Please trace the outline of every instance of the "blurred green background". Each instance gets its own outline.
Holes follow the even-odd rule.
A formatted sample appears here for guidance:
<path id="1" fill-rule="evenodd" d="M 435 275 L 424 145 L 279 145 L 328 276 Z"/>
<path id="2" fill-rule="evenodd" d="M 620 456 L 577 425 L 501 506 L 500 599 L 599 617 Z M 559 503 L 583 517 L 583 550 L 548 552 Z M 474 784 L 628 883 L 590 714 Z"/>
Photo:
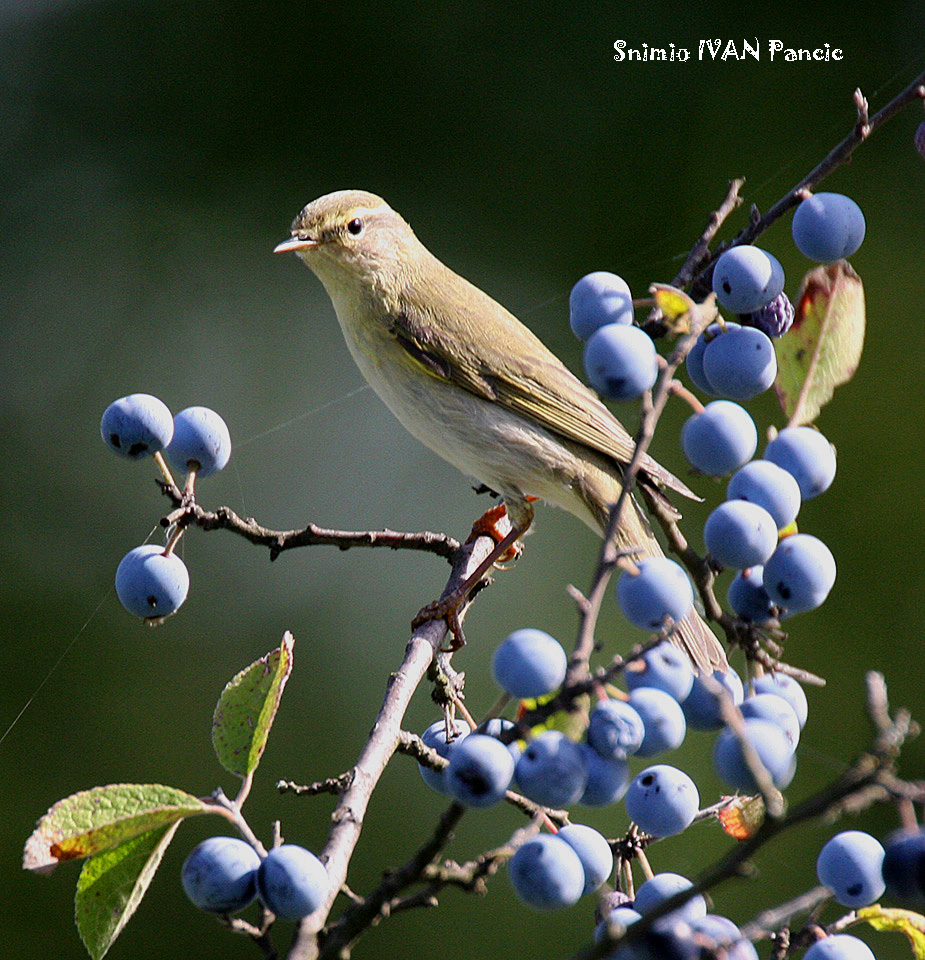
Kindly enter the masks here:
<path id="1" fill-rule="evenodd" d="M 330 190 L 356 186 L 383 194 L 439 256 L 509 306 L 577 370 L 581 351 L 567 328 L 567 291 L 585 271 L 615 269 L 643 296 L 650 281 L 670 279 L 732 176 L 747 176 L 746 199 L 765 209 L 817 162 L 855 121 L 850 95 L 859 85 L 877 108 L 922 70 L 921 2 L 881 4 L 875 21 L 841 4 L 675 5 L 424 3 L 66 2 L 7 0 L 0 6 L 0 150 L 3 509 L 0 730 L 29 706 L 1 745 L 0 953 L 20 959 L 85 957 L 71 918 L 77 864 L 40 879 L 20 870 L 21 844 L 49 804 L 74 791 L 109 782 L 164 782 L 201 794 L 235 785 L 214 760 L 208 738 L 212 708 L 225 681 L 293 630 L 296 666 L 246 813 L 263 838 L 278 817 L 288 840 L 320 848 L 332 799 L 277 797 L 274 782 L 332 776 L 352 764 L 403 650 L 412 614 L 440 591 L 447 569 L 434 557 L 319 548 L 287 554 L 271 567 L 265 553 L 227 534 L 192 531 L 182 546 L 193 584 L 184 610 L 158 630 L 147 630 L 123 612 L 110 586 L 120 556 L 149 536 L 165 509 L 149 465 L 116 461 L 99 441 L 98 420 L 108 402 L 129 392 L 154 392 L 174 410 L 205 403 L 224 415 L 236 444 L 231 466 L 200 486 L 205 505 L 226 504 L 269 525 L 442 530 L 461 537 L 484 506 L 460 476 L 410 439 L 360 380 L 319 283 L 292 257 L 271 256 L 302 204 Z M 921 708 L 921 601 L 922 303 L 925 165 L 910 143 L 923 112 L 916 106 L 895 119 L 825 184 L 856 197 L 867 217 L 868 239 L 852 261 L 866 282 L 869 328 L 863 366 L 818 421 L 839 451 L 839 477 L 830 493 L 805 507 L 801 527 L 826 539 L 838 558 L 839 582 L 824 609 L 793 621 L 787 658 L 829 679 L 811 698 L 793 799 L 838 774 L 869 737 L 863 710 L 863 672 L 883 670 L 895 704 Z M 514 627 L 534 624 L 570 643 L 577 619 L 565 585 L 588 586 L 598 542 L 574 519 L 542 509 L 524 558 L 480 599 L 468 621 L 470 644 L 457 658 L 476 715 L 497 697 L 488 666 L 493 646 Z M 361 941 L 356 957 L 564 957 L 591 940 L 593 903 L 543 918 L 516 904 L 502 872 L 484 900 L 446 891 L 439 911 L 400 914 Z M 253 945 L 226 933 L 184 901 L 177 875 L 187 850 L 222 824 L 204 820 L 182 826 L 143 905 L 111 952 L 112 957 L 257 957 Z M 410 854 L 443 808 L 407 759 L 396 758 L 375 797 L 348 881 L 361 894 Z M 814 824 L 763 851 L 755 879 L 718 889 L 715 907 L 740 921 L 813 885 L 817 847 L 836 828 Z M 689 45 L 711 37 L 760 39 L 762 61 L 618 64 L 613 42 Z M 651 851 L 655 868 L 694 872 L 731 843 L 706 824 Z M 520 821 L 508 810 L 468 815 L 448 855 L 463 859 L 504 841 Z M 705 804 L 722 791 L 709 766 L 710 738 L 693 733 L 675 759 L 696 778 Z M 776 37 L 789 45 L 843 47 L 839 63 L 768 63 L 767 42 Z M 786 267 L 791 295 L 808 264 L 791 245 L 788 216 L 763 238 Z M 684 473 L 676 435 L 686 412 L 675 403 L 654 445 L 660 460 Z M 608 604 L 599 637 L 610 652 L 635 639 Z M 622 807 L 575 815 L 614 836 L 626 827 Z M 908 955 L 899 935 L 866 936 L 881 959 Z M 695 480 L 708 503 L 689 510 L 691 539 L 722 488 Z M 897 823 L 885 809 L 848 823 L 885 836 Z M 421 689 L 407 724 L 421 731 L 437 714 Z M 770 396 L 751 406 L 761 429 L 783 421 Z M 925 776 L 922 748 L 913 744 L 902 765 L 907 776 Z M 723 235 L 744 223 L 744 207 Z"/>

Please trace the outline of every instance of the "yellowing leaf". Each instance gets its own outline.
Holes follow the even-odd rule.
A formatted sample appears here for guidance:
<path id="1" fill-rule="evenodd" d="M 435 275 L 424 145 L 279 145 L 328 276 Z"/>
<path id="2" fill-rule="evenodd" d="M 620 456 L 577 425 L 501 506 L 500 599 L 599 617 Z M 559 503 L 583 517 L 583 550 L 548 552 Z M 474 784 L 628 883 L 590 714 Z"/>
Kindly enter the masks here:
<path id="1" fill-rule="evenodd" d="M 85 862 L 78 880 L 75 902 L 75 917 L 79 933 L 91 957 L 98 960 L 104 956 L 140 903 L 179 824 L 177 822 L 141 834 L 113 848 L 93 856 Z"/>
<path id="2" fill-rule="evenodd" d="M 900 932 L 906 935 L 910 942 L 915 960 L 925 960 L 925 917 L 912 911 L 894 908 L 884 908 L 878 905 L 874 905 L 857 911 L 858 920 L 868 922 L 875 930 L 883 932 Z"/>
<path id="3" fill-rule="evenodd" d="M 692 298 L 678 288 L 663 284 L 652 284 L 649 289 L 653 294 L 656 306 L 662 312 L 664 321 L 670 326 L 676 321 L 690 312 L 696 306 Z"/>
<path id="4" fill-rule="evenodd" d="M 178 789 L 157 784 L 117 784 L 98 787 L 76 793 L 56 803 L 40 820 L 25 845 L 23 868 L 41 873 L 50 873 L 58 863 L 73 859 L 92 856 L 121 844 L 143 833 L 169 825 L 191 815 L 207 812 L 209 808 L 197 798 Z"/>
<path id="5" fill-rule="evenodd" d="M 780 402 L 791 426 L 811 424 L 832 396 L 835 388 L 851 379 L 860 361 L 865 333 L 865 306 L 862 280 L 846 260 L 814 268 L 805 276 L 795 304 L 795 317 L 791 329 L 775 342 L 779 371 L 774 386 Z"/>
<path id="6" fill-rule="evenodd" d="M 260 760 L 287 681 L 292 669 L 293 637 L 287 631 L 280 647 L 256 661 L 236 675 L 225 687 L 216 706 L 213 719 L 212 740 L 217 757 L 225 768 L 243 778 L 253 772 Z"/>
<path id="7" fill-rule="evenodd" d="M 740 796 L 728 798 L 730 802 L 718 812 L 717 817 L 725 832 L 737 840 L 744 840 L 750 838 L 759 829 L 765 818 L 765 803 L 760 795 L 753 796 Z"/>

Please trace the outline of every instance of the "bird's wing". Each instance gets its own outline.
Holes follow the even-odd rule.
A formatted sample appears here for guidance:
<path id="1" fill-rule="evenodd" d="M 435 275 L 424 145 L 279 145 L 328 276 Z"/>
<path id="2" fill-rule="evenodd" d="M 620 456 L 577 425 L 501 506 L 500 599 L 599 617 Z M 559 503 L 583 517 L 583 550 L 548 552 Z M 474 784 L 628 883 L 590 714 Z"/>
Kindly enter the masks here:
<path id="1" fill-rule="evenodd" d="M 430 308 L 405 297 L 401 311 L 388 322 L 397 342 L 431 374 L 532 420 L 543 428 L 611 457 L 621 465 L 629 462 L 635 443 L 622 425 L 607 408 L 529 329 L 491 298 L 453 273 L 444 293 L 458 293 L 457 282 L 466 285 L 465 295 L 437 299 L 455 304 L 454 317 L 435 316 Z M 643 471 L 657 483 L 693 499 L 699 499 L 685 484 L 648 456 L 643 463 Z M 487 310 L 502 327 L 489 343 L 475 335 Z"/>

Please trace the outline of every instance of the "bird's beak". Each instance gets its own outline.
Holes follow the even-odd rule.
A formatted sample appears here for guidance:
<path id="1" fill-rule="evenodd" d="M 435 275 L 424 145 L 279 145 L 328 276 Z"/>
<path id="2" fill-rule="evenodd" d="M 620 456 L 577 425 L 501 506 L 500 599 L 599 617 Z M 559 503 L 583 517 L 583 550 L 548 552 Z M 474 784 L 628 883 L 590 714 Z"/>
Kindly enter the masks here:
<path id="1" fill-rule="evenodd" d="M 296 252 L 300 250 L 312 248 L 319 245 L 319 241 L 309 238 L 293 236 L 292 237 L 280 243 L 274 248 L 273 252 L 277 253 Z"/>

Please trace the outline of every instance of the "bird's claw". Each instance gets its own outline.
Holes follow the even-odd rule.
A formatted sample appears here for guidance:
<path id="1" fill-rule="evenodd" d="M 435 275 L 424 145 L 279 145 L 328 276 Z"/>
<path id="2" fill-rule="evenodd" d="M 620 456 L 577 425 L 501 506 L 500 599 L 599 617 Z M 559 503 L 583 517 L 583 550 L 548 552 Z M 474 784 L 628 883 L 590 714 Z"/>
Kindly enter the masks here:
<path id="1" fill-rule="evenodd" d="M 412 621 L 412 629 L 416 629 L 429 621 L 446 620 L 449 637 L 449 645 L 440 652 L 455 652 L 467 643 L 459 616 L 459 608 L 464 597 L 459 597 L 451 595 L 426 605 L 417 613 Z"/>

